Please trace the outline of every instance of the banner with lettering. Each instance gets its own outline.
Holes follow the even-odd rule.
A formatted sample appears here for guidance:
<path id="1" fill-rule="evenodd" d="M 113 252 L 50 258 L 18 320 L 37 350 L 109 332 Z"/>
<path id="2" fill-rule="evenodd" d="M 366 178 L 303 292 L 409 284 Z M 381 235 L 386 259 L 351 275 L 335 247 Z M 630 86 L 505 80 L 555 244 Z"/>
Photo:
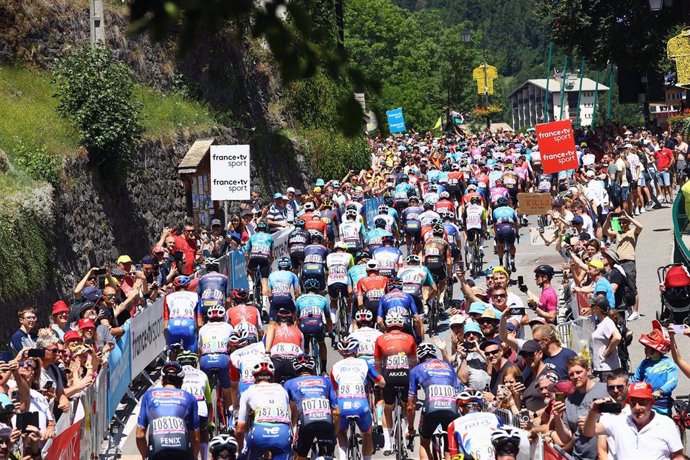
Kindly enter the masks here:
<path id="1" fill-rule="evenodd" d="M 107 403 L 108 420 L 112 420 L 119 403 L 127 392 L 129 385 L 132 380 L 130 331 L 130 324 L 129 322 L 124 325 L 125 333 L 114 341 L 115 345 L 108 358 L 108 405 Z"/>
<path id="2" fill-rule="evenodd" d="M 237 251 L 233 251 L 227 256 L 230 261 L 230 273 L 229 277 L 231 281 L 232 288 L 242 288 L 247 289 L 249 288 L 246 264 L 244 253 Z"/>
<path id="3" fill-rule="evenodd" d="M 578 159 L 575 145 L 573 129 L 571 120 L 570 119 L 540 124 L 536 125 L 536 131 L 543 170 L 547 174 L 578 168 Z"/>
<path id="4" fill-rule="evenodd" d="M 131 367 L 132 377 L 136 377 L 161 353 L 165 350 L 166 344 L 163 328 L 163 299 L 157 301 L 138 314 L 131 324 Z"/>
<path id="5" fill-rule="evenodd" d="M 79 460 L 80 456 L 80 435 L 82 422 L 81 420 L 73 424 L 63 431 L 52 440 L 52 444 L 49 449 L 45 457 L 46 460 Z"/>

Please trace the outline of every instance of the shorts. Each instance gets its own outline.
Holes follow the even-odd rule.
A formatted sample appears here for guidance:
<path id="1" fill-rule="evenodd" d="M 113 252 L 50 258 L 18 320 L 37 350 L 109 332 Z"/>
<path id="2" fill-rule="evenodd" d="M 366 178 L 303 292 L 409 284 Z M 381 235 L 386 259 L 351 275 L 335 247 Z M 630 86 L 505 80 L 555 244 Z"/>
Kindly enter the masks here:
<path id="1" fill-rule="evenodd" d="M 271 357 L 275 370 L 274 378 L 274 382 L 282 384 L 286 381 L 294 377 L 295 373 L 293 366 L 294 357 Z"/>
<path id="2" fill-rule="evenodd" d="M 451 255 L 453 259 L 455 259 L 460 256 L 460 250 L 457 244 L 455 243 L 451 243 L 450 246 Z"/>
<path id="3" fill-rule="evenodd" d="M 645 187 L 646 185 L 645 175 L 644 174 L 640 174 L 640 176 L 638 180 L 638 186 L 641 187 Z"/>
<path id="4" fill-rule="evenodd" d="M 475 240 L 480 243 L 483 232 L 481 229 L 473 228 L 467 230 L 467 242 L 471 242 L 475 241 Z"/>
<path id="5" fill-rule="evenodd" d="M 304 251 L 300 252 L 290 253 L 290 257 L 293 268 L 299 266 L 304 262 L 305 256 Z"/>
<path id="6" fill-rule="evenodd" d="M 295 450 L 298 456 L 307 457 L 315 441 L 324 441 L 327 445 L 327 451 L 324 455 L 332 456 L 335 449 L 335 441 L 334 424 L 326 421 L 308 423 L 305 425 L 299 425 L 297 429 L 297 437 L 295 445 Z"/>
<path id="7" fill-rule="evenodd" d="M 419 238 L 421 238 L 421 224 L 417 221 L 415 226 L 409 226 L 406 222 L 404 225 L 404 233 L 409 236 L 413 236 Z"/>
<path id="8" fill-rule="evenodd" d="M 322 342 L 325 338 L 325 326 L 322 321 L 320 326 L 303 326 L 301 323 L 299 326 L 300 331 L 304 334 L 304 340 L 305 344 L 308 343 L 308 338 L 313 335 L 318 342 Z"/>
<path id="9" fill-rule="evenodd" d="M 623 201 L 627 201 L 629 196 L 629 187 L 627 186 L 622 186 L 621 189 L 621 200 Z"/>
<path id="10" fill-rule="evenodd" d="M 660 187 L 661 186 L 667 187 L 671 185 L 670 179 L 670 175 L 669 171 L 659 171 L 657 174 L 657 179 L 659 183 Z"/>
<path id="11" fill-rule="evenodd" d="M 262 277 L 263 278 L 267 279 L 270 273 L 270 267 L 268 259 L 264 258 L 250 257 L 247 267 L 248 271 L 252 273 L 258 268 Z"/>
<path id="12" fill-rule="evenodd" d="M 398 390 L 402 388 L 403 390 L 401 399 L 403 403 L 407 403 L 408 397 L 409 381 L 409 376 L 407 379 L 408 383 L 397 383 L 393 384 L 388 382 L 389 376 L 386 380 L 386 385 L 383 389 L 383 397 L 384 403 L 389 405 L 394 404 Z"/>
<path id="13" fill-rule="evenodd" d="M 506 243 L 510 245 L 514 245 L 516 240 L 515 231 L 511 224 L 510 229 L 506 226 L 499 225 L 496 232 L 495 239 L 496 243 L 501 244 Z"/>
<path id="14" fill-rule="evenodd" d="M 422 413 L 420 419 L 418 430 L 421 437 L 427 439 L 431 439 L 436 428 L 440 423 L 445 433 L 449 424 L 456 419 L 460 415 L 456 412 L 451 410 L 437 410 L 428 414 Z"/>
<path id="15" fill-rule="evenodd" d="M 230 362 L 228 354 L 222 353 L 211 353 L 200 356 L 200 369 L 205 372 L 211 381 L 212 371 L 217 370 L 218 379 L 220 384 L 223 389 L 230 389 L 230 378 L 229 374 Z"/>
<path id="16" fill-rule="evenodd" d="M 326 280 L 325 273 L 322 266 L 321 271 L 317 270 L 311 270 L 304 268 L 311 264 L 307 264 L 303 265 L 303 270 L 301 278 L 302 280 L 302 286 L 307 279 L 314 279 L 320 282 L 320 287 L 319 291 L 322 291 L 326 286 Z"/>
<path id="17" fill-rule="evenodd" d="M 199 416 L 199 427 L 200 431 L 204 431 L 207 427 L 209 418 L 208 416 Z"/>
<path id="18" fill-rule="evenodd" d="M 620 263 L 621 267 L 622 267 L 634 288 L 634 292 L 632 295 L 637 294 L 636 273 L 636 262 L 633 260 L 621 260 Z"/>
<path id="19" fill-rule="evenodd" d="M 146 455 L 148 460 L 194 460 L 195 458 L 191 451 L 181 450 L 165 449 L 150 455 Z"/>
<path id="20" fill-rule="evenodd" d="M 280 309 L 286 309 L 294 313 L 296 309 L 293 299 L 285 300 L 281 297 L 278 301 L 274 301 L 272 297 L 270 304 L 269 317 L 271 321 L 275 321 L 276 315 Z"/>
<path id="21" fill-rule="evenodd" d="M 338 399 L 338 405 L 340 413 L 340 419 L 339 430 L 342 431 L 347 430 L 349 422 L 347 418 L 349 416 L 356 416 L 360 417 L 356 421 L 357 426 L 361 432 L 368 432 L 372 426 L 372 415 L 370 411 L 369 404 L 366 399 Z"/>
<path id="22" fill-rule="evenodd" d="M 171 344 L 182 343 L 184 349 L 192 351 L 196 354 L 198 346 L 196 328 L 193 320 L 187 319 L 181 321 L 190 322 L 189 326 L 183 325 L 184 326 L 174 325 L 174 322 L 180 320 L 173 319 L 168 321 L 168 334 L 167 345 Z"/>
<path id="23" fill-rule="evenodd" d="M 430 272 L 436 281 L 442 281 L 446 279 L 447 277 L 447 270 L 444 263 L 442 267 L 433 269 L 428 267 Z"/>
<path id="24" fill-rule="evenodd" d="M 328 286 L 328 295 L 333 299 L 337 298 L 339 292 L 343 298 L 348 298 L 348 285 L 344 283 L 334 283 Z"/>
<path id="25" fill-rule="evenodd" d="M 286 424 L 257 424 L 252 427 L 247 436 L 244 448 L 237 459 L 248 460 L 255 460 L 264 456 L 265 453 L 272 452 L 272 460 L 287 460 L 292 458 L 292 444 L 291 427 Z"/>

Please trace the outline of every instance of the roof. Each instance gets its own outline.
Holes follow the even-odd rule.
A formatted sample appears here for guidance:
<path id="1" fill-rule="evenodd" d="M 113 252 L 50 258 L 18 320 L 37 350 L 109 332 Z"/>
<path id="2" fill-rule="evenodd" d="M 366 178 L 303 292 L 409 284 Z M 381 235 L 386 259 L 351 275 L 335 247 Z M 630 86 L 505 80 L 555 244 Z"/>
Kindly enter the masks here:
<path id="1" fill-rule="evenodd" d="M 509 94 L 508 97 L 512 97 L 517 92 L 523 89 L 526 85 L 530 84 L 538 87 L 544 90 L 546 90 L 547 79 L 529 79 Z M 565 92 L 575 92 L 579 91 L 579 78 L 569 79 L 566 82 Z M 596 86 L 596 82 L 588 78 L 582 78 L 582 91 L 594 91 Z M 561 85 L 561 80 L 549 79 L 549 93 L 560 93 Z M 608 91 L 609 87 L 600 82 L 598 86 L 598 91 Z M 573 85 L 569 88 L 567 83 L 573 83 Z"/>
<path id="2" fill-rule="evenodd" d="M 211 137 L 207 138 L 201 138 L 196 140 L 185 155 L 178 166 L 178 174 L 188 174 L 195 173 L 198 166 L 209 151 L 211 145 L 215 142 L 215 138 Z"/>

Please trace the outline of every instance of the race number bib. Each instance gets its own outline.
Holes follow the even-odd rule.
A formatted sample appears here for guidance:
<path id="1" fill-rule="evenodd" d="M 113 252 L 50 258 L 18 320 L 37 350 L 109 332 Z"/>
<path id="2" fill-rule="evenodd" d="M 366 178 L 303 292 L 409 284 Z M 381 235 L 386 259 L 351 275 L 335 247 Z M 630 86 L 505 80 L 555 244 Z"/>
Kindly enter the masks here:
<path id="1" fill-rule="evenodd" d="M 305 418 L 310 421 L 321 420 L 326 420 L 330 418 L 331 412 L 329 400 L 325 398 L 307 398 L 302 400 L 302 412 Z"/>
<path id="2" fill-rule="evenodd" d="M 365 387 L 363 383 L 345 383 L 341 385 L 340 384 L 339 389 L 338 396 L 342 398 L 365 398 Z"/>
<path id="3" fill-rule="evenodd" d="M 278 356 L 296 356 L 302 353 L 302 349 L 297 345 L 290 343 L 280 343 L 275 345 L 271 349 L 271 355 Z"/>
<path id="4" fill-rule="evenodd" d="M 390 371 L 390 370 L 401 369 L 409 369 L 409 363 L 407 355 L 400 353 L 402 354 L 393 355 L 386 357 L 386 369 Z"/>
<path id="5" fill-rule="evenodd" d="M 270 405 L 262 406 L 255 411 L 255 417 L 254 419 L 255 423 L 290 423 L 290 415 L 288 411 L 276 404 L 271 404 L 269 400 Z"/>

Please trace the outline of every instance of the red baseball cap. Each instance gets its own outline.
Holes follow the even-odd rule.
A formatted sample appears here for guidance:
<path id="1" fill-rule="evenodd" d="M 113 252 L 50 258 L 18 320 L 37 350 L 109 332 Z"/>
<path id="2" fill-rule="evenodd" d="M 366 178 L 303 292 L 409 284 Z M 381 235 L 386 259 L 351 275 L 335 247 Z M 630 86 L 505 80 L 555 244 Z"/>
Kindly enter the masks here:
<path id="1" fill-rule="evenodd" d="M 650 384 L 646 382 L 637 382 L 629 385 L 627 400 L 629 401 L 632 398 L 649 399 L 654 400 L 652 388 Z"/>
<path id="2" fill-rule="evenodd" d="M 82 340 L 81 334 L 80 336 L 78 332 L 79 331 L 71 330 L 64 334 L 63 340 L 66 344 L 67 343 L 73 340 Z"/>
<path id="3" fill-rule="evenodd" d="M 54 315 L 65 312 L 70 312 L 70 309 L 68 305 L 62 300 L 58 300 L 53 304 L 52 315 Z"/>
<path id="4" fill-rule="evenodd" d="M 80 330 L 88 328 L 96 328 L 96 326 L 93 320 L 85 318 L 83 318 L 78 321 L 78 327 Z"/>

